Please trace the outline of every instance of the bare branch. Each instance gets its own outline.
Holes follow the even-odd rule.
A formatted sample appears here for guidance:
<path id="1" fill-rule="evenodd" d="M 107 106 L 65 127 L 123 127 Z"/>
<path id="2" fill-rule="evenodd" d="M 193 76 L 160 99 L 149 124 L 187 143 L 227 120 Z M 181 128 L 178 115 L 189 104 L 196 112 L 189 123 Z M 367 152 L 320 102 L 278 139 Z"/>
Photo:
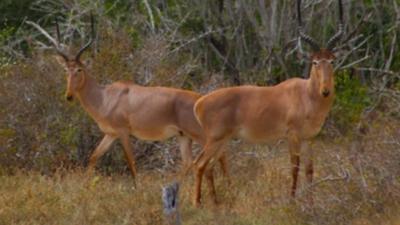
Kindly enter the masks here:
<path id="1" fill-rule="evenodd" d="M 360 71 L 379 72 L 378 73 L 393 75 L 398 76 L 399 76 L 399 73 L 394 72 L 390 70 L 381 69 L 377 68 L 367 67 L 357 67 L 356 69 Z"/>
<path id="2" fill-rule="evenodd" d="M 153 14 L 152 10 L 147 0 L 143 0 L 144 3 L 148 13 L 150 20 L 151 29 L 154 33 L 155 26 Z"/>
<path id="3" fill-rule="evenodd" d="M 336 67 L 335 65 L 335 70 L 336 70 L 342 67 L 343 64 L 352 53 L 359 49 L 365 44 L 367 43 L 367 41 L 374 35 L 369 35 L 371 36 L 366 37 L 363 41 L 353 48 L 348 52 L 347 52 L 345 56 L 343 56 L 341 61 Z M 367 54 L 368 56 L 368 51 Z"/>
<path id="4" fill-rule="evenodd" d="M 48 40 L 52 42 L 52 43 L 55 47 L 59 47 L 59 45 L 57 41 L 46 31 L 39 25 L 31 21 L 26 21 L 26 23 L 34 27 L 44 35 Z"/>
<path id="5" fill-rule="evenodd" d="M 344 69 L 352 67 L 357 64 L 366 60 L 370 58 L 370 57 L 367 53 L 364 57 L 358 60 L 352 62 L 344 66 L 340 67 L 340 69 Z"/>
<path id="6" fill-rule="evenodd" d="M 391 44 L 390 52 L 389 57 L 386 62 L 385 65 L 385 70 L 389 70 L 391 66 L 394 55 L 395 50 L 397 45 L 396 46 L 397 40 L 397 33 L 398 32 L 394 31 L 393 38 Z"/>
<path id="7" fill-rule="evenodd" d="M 197 36 L 192 38 L 179 46 L 175 48 L 171 51 L 168 53 L 171 54 L 181 50 L 183 48 L 192 43 L 200 40 L 201 39 L 205 38 L 214 33 L 219 33 L 223 30 L 228 28 L 221 28 L 223 29 L 213 30 L 209 30 Z"/>

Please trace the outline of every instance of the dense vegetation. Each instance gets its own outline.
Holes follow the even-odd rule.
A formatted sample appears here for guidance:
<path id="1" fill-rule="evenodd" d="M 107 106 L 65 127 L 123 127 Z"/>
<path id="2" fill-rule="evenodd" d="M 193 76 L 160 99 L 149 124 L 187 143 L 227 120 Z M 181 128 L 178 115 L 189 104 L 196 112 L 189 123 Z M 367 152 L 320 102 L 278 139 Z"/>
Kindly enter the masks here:
<path id="1" fill-rule="evenodd" d="M 100 140 L 101 134 L 96 125 L 77 103 L 70 104 L 63 99 L 66 86 L 64 71 L 56 61 L 47 39 L 25 21 L 35 21 L 55 36 L 54 22 L 57 17 L 61 30 L 61 40 L 72 54 L 89 39 L 89 14 L 93 12 L 96 22 L 96 37 L 94 46 L 83 58 L 92 60 L 90 73 L 103 84 L 118 80 L 127 79 L 142 85 L 172 86 L 206 93 L 219 87 L 243 84 L 272 85 L 291 77 L 307 76 L 309 62 L 299 57 L 295 0 L 130 0 L 1 0 L 0 8 L 0 169 L 2 192 L 10 194 L 16 187 L 34 184 L 44 192 L 48 192 L 46 186 L 67 186 L 51 194 L 56 199 L 69 190 L 68 182 L 78 186 L 82 178 L 78 171 L 62 180 L 66 172 L 59 170 L 84 167 L 90 153 Z M 242 171 L 234 181 L 234 193 L 224 193 L 225 201 L 229 202 L 223 212 L 229 224 L 261 224 L 265 221 L 281 224 L 348 224 L 357 218 L 376 216 L 371 224 L 379 224 L 379 215 L 384 215 L 386 224 L 396 224 L 399 220 L 386 218 L 400 203 L 400 151 L 400 42 L 400 3 L 396 0 L 344 0 L 345 36 L 339 44 L 340 53 L 336 62 L 336 98 L 334 106 L 321 134 L 317 139 L 319 148 L 317 176 L 321 180 L 345 171 L 351 175 L 344 180 L 323 182 L 317 190 L 319 207 L 305 214 L 303 209 L 277 200 L 275 195 L 282 197 L 287 193 L 278 185 L 287 186 L 289 160 L 286 152 L 269 162 L 264 156 L 270 152 L 267 146 L 253 147 L 236 142 L 231 147 L 232 170 Z M 160 171 L 169 175 L 179 163 L 177 146 L 173 140 L 163 143 L 147 143 L 135 141 L 136 156 L 140 173 L 144 173 L 144 185 L 151 190 L 158 189 L 162 180 L 154 171 Z M 302 13 L 306 31 L 321 43 L 325 43 L 335 32 L 337 27 L 337 0 L 303 0 Z M 119 144 L 114 144 L 113 150 L 106 154 L 97 168 L 105 175 L 126 174 L 127 167 Z M 256 188 L 266 195 L 264 202 L 255 205 L 263 209 L 251 211 L 252 207 L 238 206 L 238 202 L 249 202 L 260 199 L 245 182 L 250 173 L 257 177 Z M 155 204 L 154 195 L 149 201 L 144 193 L 136 193 L 135 201 L 145 201 L 149 213 L 160 212 L 159 208 L 151 209 L 151 204 Z M 13 220 L 9 210 L 0 208 L 0 224 L 19 223 Z M 201 224 L 201 220 L 214 221 L 216 217 L 209 210 L 187 224 Z M 118 192 L 114 187 L 109 188 L 106 178 L 100 178 L 101 189 Z M 0 203 L 23 204 L 17 198 L 2 198 Z M 23 179 L 26 175 L 24 171 L 36 171 L 28 183 Z M 187 208 L 183 216 L 187 221 L 195 209 Z M 122 224 L 121 220 L 105 220 L 91 222 Z M 72 209 L 80 203 L 78 196 L 68 207 Z M 120 186 L 128 185 L 124 179 L 114 178 Z M 96 191 L 89 188 L 80 193 L 93 195 Z M 29 189 L 22 189 L 14 196 L 24 196 Z M 262 208 L 269 199 L 275 199 L 271 206 Z M 142 219 L 138 224 L 152 224 L 151 220 Z M 236 160 L 243 157 L 240 153 L 257 157 Z M 128 199 L 131 190 L 122 190 Z M 151 178 L 158 181 L 151 187 Z M 188 205 L 186 194 L 182 203 Z M 123 218 L 133 218 L 135 212 Z M 38 214 L 38 223 L 44 219 Z M 92 209 L 95 214 L 104 212 Z M 79 223 L 81 214 L 74 223 Z M 225 188 L 221 181 L 220 190 Z M 37 203 L 33 199 L 33 209 Z M 268 220 L 266 214 L 274 219 Z"/>

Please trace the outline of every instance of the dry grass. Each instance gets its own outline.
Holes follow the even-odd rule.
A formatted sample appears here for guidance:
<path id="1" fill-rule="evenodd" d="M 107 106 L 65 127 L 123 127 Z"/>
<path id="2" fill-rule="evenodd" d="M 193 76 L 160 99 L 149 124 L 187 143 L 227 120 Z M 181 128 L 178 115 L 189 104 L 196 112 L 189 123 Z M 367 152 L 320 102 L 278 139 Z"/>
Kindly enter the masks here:
<path id="1" fill-rule="evenodd" d="M 290 180 L 289 161 L 285 142 L 268 151 L 266 146 L 256 146 L 237 143 L 232 144 L 230 151 L 232 182 L 229 187 L 218 172 L 216 181 L 219 199 L 223 203 L 216 207 L 211 205 L 206 193 L 207 189 L 203 190 L 204 202 L 203 207 L 199 209 L 193 207 L 190 200 L 193 178 L 189 177 L 182 183 L 180 194 L 180 207 L 183 225 L 202 224 L 280 224 L 284 225 L 295 224 L 315 224 L 396 225 L 400 224 L 398 212 L 400 208 L 400 150 L 398 124 L 375 128 L 359 140 L 342 138 L 329 140 L 319 139 L 315 145 L 316 155 L 314 197 L 314 204 L 311 208 L 305 201 L 307 189 L 304 185 L 304 172 L 301 173 L 299 195 L 294 202 L 288 198 Z M 15 175 L 0 176 L 0 224 L 162 224 L 161 187 L 175 179 L 173 174 L 165 174 L 154 171 L 140 171 L 136 188 L 134 188 L 132 179 L 129 175 L 96 176 L 88 179 L 81 170 L 71 171 L 61 169 L 50 177 L 38 173 L 18 171 Z"/>

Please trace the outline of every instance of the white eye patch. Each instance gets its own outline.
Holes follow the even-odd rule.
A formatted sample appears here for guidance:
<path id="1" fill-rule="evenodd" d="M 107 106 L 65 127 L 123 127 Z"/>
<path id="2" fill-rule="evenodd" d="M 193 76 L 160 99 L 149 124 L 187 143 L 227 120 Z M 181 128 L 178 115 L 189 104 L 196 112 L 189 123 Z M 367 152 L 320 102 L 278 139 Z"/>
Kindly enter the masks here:
<path id="1" fill-rule="evenodd" d="M 329 60 L 325 59 L 320 59 L 322 60 L 313 60 L 313 65 L 317 65 L 321 62 L 327 62 L 331 64 L 335 63 L 334 62 L 334 60 L 330 59 Z"/>
<path id="2" fill-rule="evenodd" d="M 320 62 L 320 60 L 313 60 L 312 64 L 313 62 L 313 65 L 318 65 Z"/>
<path id="3" fill-rule="evenodd" d="M 80 68 L 75 68 L 74 71 L 74 73 L 77 73 L 82 72 L 82 69 Z"/>

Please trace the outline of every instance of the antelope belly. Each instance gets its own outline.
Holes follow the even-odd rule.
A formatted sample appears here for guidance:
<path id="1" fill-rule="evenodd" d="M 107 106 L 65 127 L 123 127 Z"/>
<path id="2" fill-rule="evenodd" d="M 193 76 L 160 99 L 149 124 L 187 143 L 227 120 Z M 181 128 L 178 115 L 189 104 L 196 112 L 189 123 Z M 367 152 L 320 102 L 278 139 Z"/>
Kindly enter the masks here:
<path id="1" fill-rule="evenodd" d="M 131 134 L 137 138 L 141 140 L 154 141 L 158 141 L 165 140 L 172 137 L 177 135 L 179 132 L 177 128 L 173 126 L 169 126 L 161 129 L 147 129 L 133 130 Z"/>

